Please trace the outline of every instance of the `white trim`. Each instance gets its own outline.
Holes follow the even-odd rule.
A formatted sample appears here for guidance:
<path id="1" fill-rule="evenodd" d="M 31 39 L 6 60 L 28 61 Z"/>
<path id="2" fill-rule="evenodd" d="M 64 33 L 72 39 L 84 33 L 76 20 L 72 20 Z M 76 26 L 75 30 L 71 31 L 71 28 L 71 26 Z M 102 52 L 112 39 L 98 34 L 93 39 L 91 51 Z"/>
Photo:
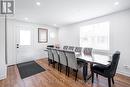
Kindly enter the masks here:
<path id="1" fill-rule="evenodd" d="M 0 75 L 0 80 L 5 79 L 7 76 L 7 66 L 5 64 L 4 66 L 0 66 L 0 72 L 1 70 Z"/>
<path id="2" fill-rule="evenodd" d="M 130 73 L 121 71 L 117 71 L 117 73 L 130 77 Z"/>

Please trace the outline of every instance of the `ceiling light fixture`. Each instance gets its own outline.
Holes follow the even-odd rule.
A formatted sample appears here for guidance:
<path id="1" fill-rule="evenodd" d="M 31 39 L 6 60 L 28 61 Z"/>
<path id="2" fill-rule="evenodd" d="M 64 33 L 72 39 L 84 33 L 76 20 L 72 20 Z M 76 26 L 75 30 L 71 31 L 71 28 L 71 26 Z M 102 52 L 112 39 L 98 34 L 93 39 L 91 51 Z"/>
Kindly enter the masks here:
<path id="1" fill-rule="evenodd" d="M 39 6 L 42 4 L 40 2 L 36 2 L 36 5 Z"/>
<path id="2" fill-rule="evenodd" d="M 27 20 L 25 21 L 28 21 L 28 18 L 27 17 L 23 19 Z"/>
<path id="3" fill-rule="evenodd" d="M 114 5 L 119 5 L 119 2 L 115 2 Z"/>
<path id="4" fill-rule="evenodd" d="M 54 24 L 54 26 L 57 26 L 57 24 Z"/>

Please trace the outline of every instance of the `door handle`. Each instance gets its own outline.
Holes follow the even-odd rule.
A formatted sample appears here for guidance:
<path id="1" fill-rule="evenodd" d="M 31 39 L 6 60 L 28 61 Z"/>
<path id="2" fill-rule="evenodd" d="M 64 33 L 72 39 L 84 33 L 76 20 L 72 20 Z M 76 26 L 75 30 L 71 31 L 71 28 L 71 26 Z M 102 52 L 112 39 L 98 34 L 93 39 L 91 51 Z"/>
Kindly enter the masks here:
<path id="1" fill-rule="evenodd" d="M 17 48 L 19 48 L 19 44 L 15 44 L 17 45 Z"/>

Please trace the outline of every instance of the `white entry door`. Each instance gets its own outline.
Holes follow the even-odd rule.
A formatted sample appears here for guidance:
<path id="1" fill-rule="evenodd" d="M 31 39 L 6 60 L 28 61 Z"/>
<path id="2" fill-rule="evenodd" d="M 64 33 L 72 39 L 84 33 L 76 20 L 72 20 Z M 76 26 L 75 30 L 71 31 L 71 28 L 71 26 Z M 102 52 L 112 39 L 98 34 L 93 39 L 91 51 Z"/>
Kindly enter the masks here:
<path id="1" fill-rule="evenodd" d="M 34 60 L 33 53 L 33 32 L 31 27 L 27 26 L 17 26 L 16 31 L 16 59 L 17 63 L 20 63 L 29 61 Z"/>

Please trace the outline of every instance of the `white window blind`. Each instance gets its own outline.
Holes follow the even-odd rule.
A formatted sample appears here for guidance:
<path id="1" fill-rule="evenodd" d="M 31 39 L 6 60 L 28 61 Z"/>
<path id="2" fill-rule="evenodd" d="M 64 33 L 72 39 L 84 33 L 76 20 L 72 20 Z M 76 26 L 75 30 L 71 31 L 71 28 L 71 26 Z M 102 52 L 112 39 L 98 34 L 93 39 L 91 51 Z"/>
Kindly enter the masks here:
<path id="1" fill-rule="evenodd" d="M 109 50 L 109 29 L 110 23 L 108 22 L 101 22 L 103 23 L 99 23 L 90 25 L 84 26 L 80 28 L 80 46 L 83 47 L 88 47 L 96 49 L 107 50 Z"/>

